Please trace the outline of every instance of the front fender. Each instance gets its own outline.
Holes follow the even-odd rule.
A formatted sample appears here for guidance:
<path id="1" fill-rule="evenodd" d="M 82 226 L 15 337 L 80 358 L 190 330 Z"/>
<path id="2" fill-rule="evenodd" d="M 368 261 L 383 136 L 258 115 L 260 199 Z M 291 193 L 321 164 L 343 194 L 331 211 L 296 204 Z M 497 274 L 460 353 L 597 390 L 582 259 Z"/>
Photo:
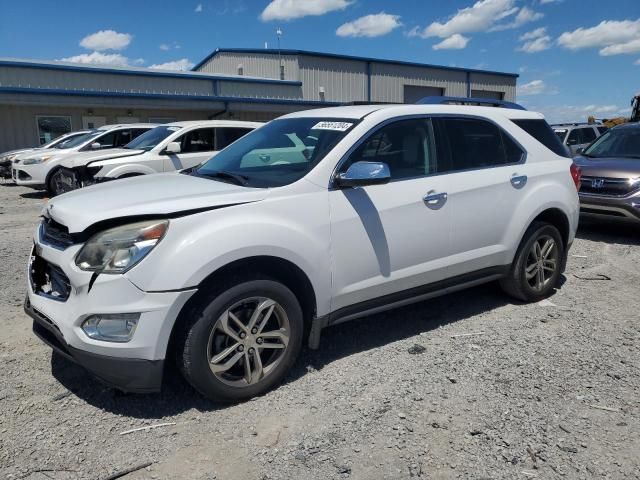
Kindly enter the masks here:
<path id="1" fill-rule="evenodd" d="M 330 235 L 327 191 L 297 196 L 296 201 L 286 200 L 264 201 L 218 209 L 172 220 L 165 237 L 151 253 L 137 266 L 127 273 L 127 277 L 140 288 L 146 291 L 161 291 L 185 289 L 197 286 L 212 273 L 235 261 L 258 256 L 276 257 L 293 263 L 305 273 L 314 289 L 318 316 L 329 312 L 330 301 Z"/>

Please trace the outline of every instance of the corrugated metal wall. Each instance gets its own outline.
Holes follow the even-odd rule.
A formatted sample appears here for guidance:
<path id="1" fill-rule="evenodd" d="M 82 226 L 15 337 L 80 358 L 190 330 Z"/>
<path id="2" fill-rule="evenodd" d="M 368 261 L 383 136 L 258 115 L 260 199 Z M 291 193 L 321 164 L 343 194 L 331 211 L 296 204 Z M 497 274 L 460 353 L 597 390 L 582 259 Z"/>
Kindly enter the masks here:
<path id="1" fill-rule="evenodd" d="M 105 72 L 86 72 L 70 70 L 44 69 L 10 66 L 0 66 L 0 86 L 7 87 L 23 87 L 68 90 L 81 90 L 119 92 L 154 93 L 168 93 L 198 95 L 213 95 L 212 80 L 206 79 L 163 77 L 129 74 L 116 74 Z"/>
<path id="2" fill-rule="evenodd" d="M 0 153 L 17 148 L 29 147 L 38 145 L 38 136 L 36 116 L 71 116 L 71 125 L 73 130 L 82 129 L 82 117 L 88 115 L 87 109 L 67 106 L 49 106 L 43 104 L 30 106 L 26 105 L 0 105 Z M 149 117 L 169 117 L 174 118 L 178 121 L 203 119 L 207 119 L 211 112 L 205 111 L 181 110 L 133 109 L 130 116 L 138 118 L 142 122 L 148 121 Z M 126 117 L 128 110 L 121 108 L 105 108 L 93 108 L 93 116 L 107 116 L 107 123 L 117 123 L 117 117 Z"/>
<path id="3" fill-rule="evenodd" d="M 444 89 L 444 94 L 450 96 L 466 96 L 466 72 L 445 70 L 431 68 L 377 63 L 373 63 L 371 67 L 372 77 L 371 83 L 372 93 L 372 101 L 404 103 L 404 85 L 427 86 Z"/>
<path id="4" fill-rule="evenodd" d="M 479 73 L 470 73 L 471 85 L 471 89 L 476 90 L 481 90 L 497 92 L 503 92 L 504 96 L 503 99 L 507 101 L 516 101 L 516 78 L 514 77 L 501 76 Z"/>
<path id="5" fill-rule="evenodd" d="M 217 85 L 217 95 L 222 96 L 240 97 L 251 98 L 294 99 L 301 99 L 303 94 L 301 87 L 296 85 L 262 84 L 247 83 L 226 81 L 219 81 Z"/>
<path id="6" fill-rule="evenodd" d="M 332 58 L 326 58 L 311 56 L 300 56 L 299 62 L 304 100 L 349 102 L 353 101 L 367 101 L 367 86 L 366 63 L 362 62 Z M 324 98 L 319 91 L 324 87 Z"/>
<path id="7" fill-rule="evenodd" d="M 247 53 L 242 53 L 220 52 L 201 66 L 198 70 L 202 72 L 232 75 L 238 75 L 238 66 L 242 65 L 243 69 L 243 75 L 247 76 L 274 79 L 280 79 L 279 59 L 278 55 Z M 292 80 L 296 81 L 300 80 L 299 76 L 298 57 L 290 55 L 284 55 L 281 57 L 285 70 L 285 80 Z"/>

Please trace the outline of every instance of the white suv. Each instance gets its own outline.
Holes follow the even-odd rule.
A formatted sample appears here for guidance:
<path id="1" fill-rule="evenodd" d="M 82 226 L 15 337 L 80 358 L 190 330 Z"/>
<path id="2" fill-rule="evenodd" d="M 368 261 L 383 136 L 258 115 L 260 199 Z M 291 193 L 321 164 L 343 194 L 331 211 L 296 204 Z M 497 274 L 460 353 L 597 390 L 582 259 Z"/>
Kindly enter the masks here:
<path id="1" fill-rule="evenodd" d="M 19 185 L 37 189 L 47 189 L 50 195 L 55 195 L 57 178 L 61 162 L 70 156 L 82 152 L 110 149 L 123 146 L 147 131 L 154 128 L 156 124 L 143 124 L 134 124 L 107 125 L 78 137 L 73 138 L 58 145 L 52 149 L 44 151 L 36 151 L 18 156 L 12 163 L 12 179 Z"/>
<path id="2" fill-rule="evenodd" d="M 61 163 L 60 182 L 56 183 L 59 190 L 54 193 L 59 194 L 99 182 L 147 174 L 180 170 L 194 167 L 207 160 L 236 140 L 262 125 L 262 123 L 230 120 L 205 120 L 178 122 L 159 126 L 143 134 L 120 149 L 111 149 L 103 153 L 85 152 L 70 156 Z"/>
<path id="3" fill-rule="evenodd" d="M 50 201 L 34 236 L 35 244 L 29 265 L 28 297 L 24 308 L 34 320 L 34 332 L 60 353 L 81 364 L 109 384 L 128 391 L 158 391 L 166 361 L 175 359 L 187 380 L 207 397 L 232 402 L 260 394 L 277 384 L 293 364 L 305 339 L 316 349 L 322 327 L 497 279 L 508 293 L 522 301 L 539 301 L 556 287 L 578 224 L 578 171 L 541 114 L 516 109 L 441 105 L 342 106 L 294 113 L 271 122 L 236 141 L 210 161 L 188 173 L 151 175 L 102 184 L 65 194 Z M 307 147 L 297 151 L 291 148 L 292 137 Z"/>

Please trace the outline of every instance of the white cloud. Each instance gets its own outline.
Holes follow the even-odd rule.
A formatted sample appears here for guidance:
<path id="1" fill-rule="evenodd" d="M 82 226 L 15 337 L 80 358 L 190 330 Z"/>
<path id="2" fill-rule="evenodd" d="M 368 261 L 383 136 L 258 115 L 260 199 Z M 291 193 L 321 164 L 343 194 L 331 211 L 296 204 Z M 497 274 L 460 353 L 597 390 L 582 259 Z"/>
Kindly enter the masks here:
<path id="1" fill-rule="evenodd" d="M 337 35 L 343 37 L 376 37 L 386 35 L 401 25 L 400 16 L 379 12 L 381 13 L 363 16 L 353 21 L 345 23 L 336 30 Z"/>
<path id="2" fill-rule="evenodd" d="M 125 33 L 119 33 L 113 30 L 102 30 L 84 37 L 80 42 L 80 46 L 81 46 L 89 50 L 99 51 L 110 50 L 123 50 L 129 45 L 132 39 L 132 35 Z"/>
<path id="3" fill-rule="evenodd" d="M 130 59 L 120 54 L 115 53 L 107 54 L 95 51 L 89 54 L 81 54 L 60 59 L 61 61 L 84 64 L 94 64 L 114 66 L 128 66 L 132 63 Z M 133 62 L 138 63 L 143 59 L 139 59 Z"/>
<path id="4" fill-rule="evenodd" d="M 162 44 L 159 46 L 160 50 L 166 51 L 170 50 L 171 47 L 169 45 L 165 44 Z"/>
<path id="5" fill-rule="evenodd" d="M 556 89 L 547 85 L 543 80 L 537 79 L 521 85 L 517 86 L 517 94 L 523 96 L 527 96 L 545 94 L 552 95 L 558 93 Z"/>
<path id="6" fill-rule="evenodd" d="M 539 0 L 539 3 L 542 5 L 554 3 L 559 3 L 563 1 L 561 0 Z"/>
<path id="7" fill-rule="evenodd" d="M 611 45 L 604 48 L 599 51 L 601 56 L 608 56 L 624 54 L 631 54 L 635 53 L 640 52 L 640 35 L 637 39 L 624 43 Z"/>
<path id="8" fill-rule="evenodd" d="M 203 5 L 201 4 L 199 4 L 195 7 L 194 12 L 199 13 L 203 11 Z"/>
<path id="9" fill-rule="evenodd" d="M 634 64 L 635 65 L 636 65 L 640 66 L 640 59 L 639 59 L 635 61 Z"/>
<path id="10" fill-rule="evenodd" d="M 535 53 L 546 50 L 551 48 L 551 36 L 545 35 L 525 42 L 517 50 L 527 53 Z"/>
<path id="11" fill-rule="evenodd" d="M 518 28 L 526 24 L 531 22 L 536 21 L 544 17 L 544 14 L 532 10 L 526 7 L 522 7 L 519 11 L 514 20 L 508 23 L 494 26 L 488 31 L 499 31 Z"/>
<path id="12" fill-rule="evenodd" d="M 353 0 L 272 0 L 260 15 L 261 21 L 286 20 L 290 20 L 308 16 L 319 16 L 335 10 L 343 10 L 351 4 Z"/>
<path id="13" fill-rule="evenodd" d="M 181 59 L 167 62 L 159 64 L 154 64 L 149 66 L 150 69 L 169 70 L 175 70 L 184 71 L 189 70 L 194 67 L 194 63 L 190 62 L 186 57 Z"/>
<path id="14" fill-rule="evenodd" d="M 433 50 L 454 49 L 464 49 L 467 45 L 470 39 L 459 34 L 455 34 L 432 46 Z"/>
<path id="15" fill-rule="evenodd" d="M 599 54 L 603 56 L 635 53 L 640 51 L 640 18 L 634 21 L 630 20 L 617 21 L 611 20 L 606 20 L 593 27 L 587 28 L 582 27 L 570 32 L 564 32 L 558 39 L 558 44 L 563 47 L 573 51 L 588 48 L 600 48 Z"/>
<path id="16" fill-rule="evenodd" d="M 520 40 L 525 41 L 532 40 L 546 35 L 546 27 L 541 27 L 524 34 L 519 37 Z"/>
<path id="17" fill-rule="evenodd" d="M 181 47 L 181 45 L 175 42 L 174 42 L 170 44 L 168 43 L 164 43 L 159 45 L 159 49 L 163 51 L 168 51 L 172 49 L 180 49 Z"/>
<path id="18" fill-rule="evenodd" d="M 421 31 L 416 29 L 413 35 L 418 35 L 424 38 L 431 37 L 447 38 L 455 34 L 460 34 L 477 32 L 487 30 L 498 21 L 516 13 L 519 9 L 514 7 L 515 0 L 481 0 L 469 7 L 460 9 L 444 23 L 436 22 L 432 23 Z"/>

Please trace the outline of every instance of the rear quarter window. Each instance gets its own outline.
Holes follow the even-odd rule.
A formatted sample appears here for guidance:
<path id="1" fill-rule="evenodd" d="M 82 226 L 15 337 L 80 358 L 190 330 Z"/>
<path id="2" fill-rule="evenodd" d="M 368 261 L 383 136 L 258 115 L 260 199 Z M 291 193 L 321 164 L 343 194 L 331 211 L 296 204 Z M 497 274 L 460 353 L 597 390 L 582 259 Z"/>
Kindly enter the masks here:
<path id="1" fill-rule="evenodd" d="M 562 144 L 554 132 L 546 121 L 542 119 L 515 119 L 511 121 L 514 123 L 553 152 L 560 156 L 570 158 L 569 152 L 567 150 Z"/>

